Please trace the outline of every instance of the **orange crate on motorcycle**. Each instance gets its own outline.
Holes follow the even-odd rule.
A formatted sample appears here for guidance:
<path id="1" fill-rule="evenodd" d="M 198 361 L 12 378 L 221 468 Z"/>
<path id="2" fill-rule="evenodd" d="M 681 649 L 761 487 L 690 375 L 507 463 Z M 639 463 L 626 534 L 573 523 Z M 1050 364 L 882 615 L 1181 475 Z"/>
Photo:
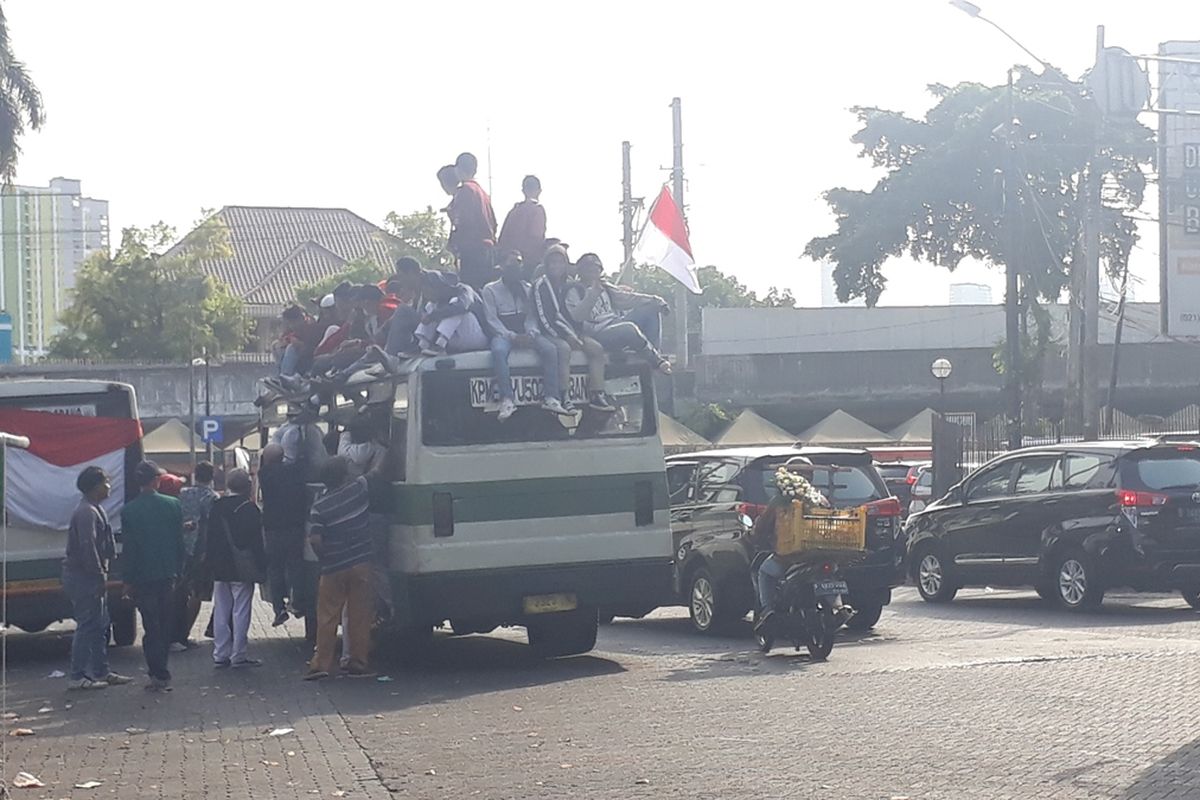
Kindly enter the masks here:
<path id="1" fill-rule="evenodd" d="M 776 520 L 777 554 L 787 555 L 816 550 L 829 550 L 860 551 L 865 550 L 867 516 L 865 507 L 850 509 L 830 509 L 806 504 L 794 499 L 791 505 L 780 509 Z"/>

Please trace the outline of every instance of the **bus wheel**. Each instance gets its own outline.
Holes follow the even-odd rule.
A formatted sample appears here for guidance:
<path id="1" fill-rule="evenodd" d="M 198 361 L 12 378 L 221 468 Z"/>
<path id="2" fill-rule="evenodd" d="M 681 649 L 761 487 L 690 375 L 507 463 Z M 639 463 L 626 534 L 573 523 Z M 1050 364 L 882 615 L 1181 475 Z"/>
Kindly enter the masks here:
<path id="1" fill-rule="evenodd" d="M 593 649 L 595 645 L 598 631 L 598 616 L 596 608 L 582 608 L 576 611 L 547 615 L 545 619 L 529 620 L 526 624 L 529 643 L 540 657 L 548 658 L 585 653 Z"/>
<path id="2" fill-rule="evenodd" d="M 134 644 L 136 637 L 136 608 L 131 604 L 122 603 L 114 605 L 111 611 L 111 627 L 113 644 L 118 647 L 127 647 Z"/>

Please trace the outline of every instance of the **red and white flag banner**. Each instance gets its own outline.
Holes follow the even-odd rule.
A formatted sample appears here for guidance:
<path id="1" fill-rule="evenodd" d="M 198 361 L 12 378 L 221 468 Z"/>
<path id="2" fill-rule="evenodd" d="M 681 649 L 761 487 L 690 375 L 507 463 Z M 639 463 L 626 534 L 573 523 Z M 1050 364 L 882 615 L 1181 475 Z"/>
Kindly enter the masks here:
<path id="1" fill-rule="evenodd" d="M 648 219 L 635 248 L 634 260 L 655 265 L 665 270 L 694 294 L 702 294 L 695 267 L 695 260 L 692 254 L 687 227 L 682 214 L 668 188 L 664 186 L 650 209 Z"/>
<path id="2" fill-rule="evenodd" d="M 75 484 L 79 473 L 87 466 L 95 465 L 103 468 L 110 478 L 112 492 L 104 506 L 114 527 L 119 528 L 119 511 L 123 503 L 125 490 L 125 449 L 142 438 L 141 426 L 139 420 L 101 417 L 88 417 L 19 409 L 0 409 L 0 431 L 27 437 L 30 443 L 28 450 L 9 448 L 5 465 L 6 507 L 10 520 L 57 530 L 67 530 L 72 513 L 81 498 Z"/>

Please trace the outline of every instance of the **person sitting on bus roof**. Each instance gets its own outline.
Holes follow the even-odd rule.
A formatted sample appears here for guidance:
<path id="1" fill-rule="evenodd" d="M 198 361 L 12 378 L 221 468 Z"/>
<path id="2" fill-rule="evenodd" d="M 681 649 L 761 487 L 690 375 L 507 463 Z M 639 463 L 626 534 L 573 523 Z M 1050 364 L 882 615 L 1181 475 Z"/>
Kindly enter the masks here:
<path id="1" fill-rule="evenodd" d="M 504 422 L 516 412 L 515 397 L 508 364 L 510 352 L 514 349 L 531 349 L 537 352 L 543 367 L 543 408 L 557 414 L 567 415 L 571 413 L 565 403 L 559 378 L 558 348 L 551 340 L 542 334 L 532 307 L 531 287 L 522 279 L 523 259 L 519 250 L 512 250 L 506 256 L 501 268 L 501 277 L 483 288 L 483 301 L 488 321 L 493 332 L 491 347 L 494 373 L 500 399 L 498 419 Z"/>
<path id="2" fill-rule="evenodd" d="M 299 305 L 288 305 L 281 314 L 283 329 L 279 338 L 274 344 L 273 349 L 278 360 L 279 374 L 290 376 L 306 372 L 311 363 L 312 356 L 317 343 L 324 332 L 318 325 Z"/>
<path id="3" fill-rule="evenodd" d="M 532 288 L 539 324 L 543 333 L 555 343 L 559 354 L 560 385 L 565 397 L 569 399 L 570 377 L 570 356 L 573 349 L 585 353 L 588 366 L 589 396 L 588 407 L 607 414 L 616 410 L 615 404 L 604 390 L 606 356 L 603 346 L 591 338 L 584 335 L 564 310 L 563 295 L 567 287 L 571 267 L 566 250 L 561 244 L 548 249 L 544 262 L 545 273 L 535 281 Z"/>
<path id="4" fill-rule="evenodd" d="M 425 270 L 422 274 L 422 296 L 426 300 L 421 321 L 415 332 L 422 354 L 433 357 L 448 354 L 484 350 L 488 348 L 489 341 L 482 300 L 476 291 L 453 274 L 434 270 Z"/>
<path id="5" fill-rule="evenodd" d="M 580 257 L 576 265 L 579 281 L 567 289 L 565 300 L 568 312 L 585 332 L 613 352 L 628 350 L 643 356 L 667 375 L 671 372 L 670 362 L 657 350 L 661 336 L 661 314 L 667 310 L 666 301 L 655 295 L 643 294 L 615 286 L 605 281 L 602 262 L 595 253 L 587 253 Z"/>
<path id="6" fill-rule="evenodd" d="M 424 271 L 418 259 L 404 255 L 395 262 L 394 273 L 386 282 L 387 289 L 394 299 L 393 312 L 386 322 L 383 347 L 386 354 L 393 357 L 414 355 L 419 351 L 415 343 L 415 333 L 420 321 L 422 302 L 422 278 Z"/>

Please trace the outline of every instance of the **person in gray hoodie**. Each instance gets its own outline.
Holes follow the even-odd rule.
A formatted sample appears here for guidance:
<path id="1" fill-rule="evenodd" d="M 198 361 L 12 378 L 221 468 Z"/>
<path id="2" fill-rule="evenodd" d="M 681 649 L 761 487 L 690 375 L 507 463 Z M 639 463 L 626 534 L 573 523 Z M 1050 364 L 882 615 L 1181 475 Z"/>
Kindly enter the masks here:
<path id="1" fill-rule="evenodd" d="M 543 368 L 543 409 L 565 416 L 571 413 L 560 383 L 559 354 L 557 346 L 541 332 L 537 321 L 531 286 L 523 280 L 523 259 L 520 251 L 512 250 L 506 255 L 501 268 L 501 277 L 484 286 L 482 296 L 486 317 L 492 331 L 491 346 L 494 374 L 500 399 L 498 419 L 502 421 L 509 419 L 515 411 L 515 396 L 510 375 L 509 356 L 513 349 L 531 349 L 537 352 Z"/>
<path id="2" fill-rule="evenodd" d="M 579 280 L 566 290 L 564 301 L 568 313 L 585 334 L 599 342 L 610 352 L 630 351 L 643 356 L 665 374 L 671 374 L 671 363 L 658 351 L 661 327 L 660 315 L 666 312 L 668 306 L 662 298 L 615 286 L 605 281 L 602 262 L 596 254 L 588 253 L 580 257 L 576 265 Z"/>

